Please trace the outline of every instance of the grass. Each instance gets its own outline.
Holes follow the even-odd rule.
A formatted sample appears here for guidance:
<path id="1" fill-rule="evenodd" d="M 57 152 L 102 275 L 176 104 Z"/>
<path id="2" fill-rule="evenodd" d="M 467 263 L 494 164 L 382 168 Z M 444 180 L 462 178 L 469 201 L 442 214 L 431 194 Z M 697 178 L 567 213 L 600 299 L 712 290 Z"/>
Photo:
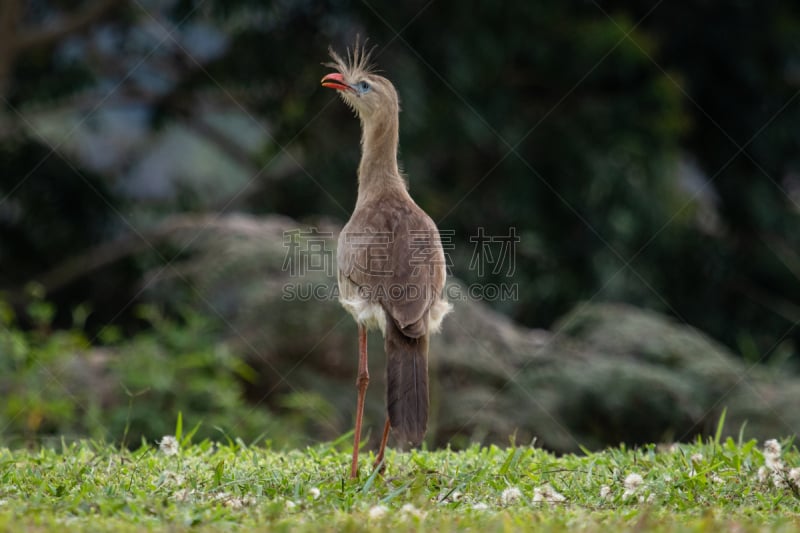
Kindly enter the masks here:
<path id="1" fill-rule="evenodd" d="M 33 451 L 0 448 L 0 530 L 138 531 L 142 530 L 197 531 L 217 530 L 356 531 L 378 529 L 445 531 L 457 530 L 490 531 L 524 530 L 553 531 L 659 530 L 663 531 L 772 530 L 796 531 L 800 524 L 800 499 L 791 467 L 800 465 L 800 453 L 788 442 L 778 456 L 752 442 L 714 441 L 668 447 L 616 448 L 597 453 L 559 456 L 531 447 L 473 447 L 463 451 L 436 451 L 388 452 L 386 477 L 371 475 L 371 453 L 363 453 L 360 480 L 347 480 L 349 456 L 344 442 L 318 445 L 304 450 L 278 451 L 241 442 L 189 444 L 190 436 L 181 436 L 182 444 L 170 456 L 157 446 L 144 445 L 133 452 L 86 440 Z"/>

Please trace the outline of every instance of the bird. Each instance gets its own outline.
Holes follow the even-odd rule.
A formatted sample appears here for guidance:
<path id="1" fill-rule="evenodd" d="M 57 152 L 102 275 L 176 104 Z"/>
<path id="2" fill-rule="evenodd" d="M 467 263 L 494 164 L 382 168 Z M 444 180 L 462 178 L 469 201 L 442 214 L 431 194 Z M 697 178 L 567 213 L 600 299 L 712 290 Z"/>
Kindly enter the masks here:
<path id="1" fill-rule="evenodd" d="M 322 64 L 335 70 L 322 78 L 321 85 L 335 90 L 360 120 L 362 153 L 357 171 L 358 193 L 351 217 L 339 234 L 336 254 L 339 301 L 357 322 L 358 343 L 357 403 L 350 478 L 358 478 L 358 459 L 366 391 L 369 383 L 367 344 L 367 330 L 379 329 L 383 335 L 386 360 L 386 403 L 387 415 L 379 448 L 373 467 L 383 471 L 385 450 L 390 430 L 402 447 L 420 445 L 427 430 L 429 403 L 428 365 L 429 336 L 440 329 L 443 319 L 453 309 L 445 296 L 446 266 L 441 237 L 434 220 L 410 197 L 407 178 L 400 170 L 398 156 L 400 107 L 398 93 L 390 80 L 378 73 L 370 61 L 374 47 L 369 50 L 356 39 L 355 47 L 347 50 L 345 59 L 329 47 L 331 61 Z"/>

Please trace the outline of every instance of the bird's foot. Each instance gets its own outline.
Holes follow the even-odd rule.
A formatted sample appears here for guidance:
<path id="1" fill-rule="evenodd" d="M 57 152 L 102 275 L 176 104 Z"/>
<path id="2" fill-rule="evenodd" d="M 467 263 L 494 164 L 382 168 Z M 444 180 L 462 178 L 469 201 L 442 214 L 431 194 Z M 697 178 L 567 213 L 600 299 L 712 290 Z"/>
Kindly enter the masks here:
<path id="1" fill-rule="evenodd" d="M 373 470 L 376 470 L 379 475 L 383 476 L 385 473 L 386 469 L 386 465 L 383 457 L 378 457 L 375 461 L 372 466 L 373 466 Z"/>

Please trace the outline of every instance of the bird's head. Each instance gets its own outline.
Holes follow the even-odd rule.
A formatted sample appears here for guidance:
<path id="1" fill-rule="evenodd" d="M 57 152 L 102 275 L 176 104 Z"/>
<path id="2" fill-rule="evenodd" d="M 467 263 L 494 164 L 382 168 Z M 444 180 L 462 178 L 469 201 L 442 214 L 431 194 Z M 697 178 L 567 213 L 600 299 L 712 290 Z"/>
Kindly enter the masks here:
<path id="1" fill-rule="evenodd" d="M 389 113 L 395 116 L 399 110 L 399 101 L 397 93 L 391 82 L 384 77 L 377 74 L 370 62 L 370 56 L 373 49 L 369 50 L 359 45 L 358 40 L 352 51 L 348 49 L 346 60 L 331 49 L 328 51 L 333 61 L 323 64 L 336 70 L 322 78 L 321 82 L 322 86 L 337 90 L 344 101 L 355 111 L 362 121 L 369 121 Z"/>

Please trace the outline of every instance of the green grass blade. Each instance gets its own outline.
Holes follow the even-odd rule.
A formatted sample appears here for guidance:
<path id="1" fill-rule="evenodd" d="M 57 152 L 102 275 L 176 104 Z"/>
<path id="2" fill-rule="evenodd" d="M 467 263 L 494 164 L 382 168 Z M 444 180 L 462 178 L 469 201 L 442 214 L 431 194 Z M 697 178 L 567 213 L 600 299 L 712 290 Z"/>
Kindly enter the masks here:
<path id="1" fill-rule="evenodd" d="M 723 409 L 718 422 L 714 438 L 714 444 L 719 445 L 721 441 L 722 432 L 723 432 L 726 415 L 727 407 L 723 408 Z"/>
<path id="2" fill-rule="evenodd" d="M 179 411 L 177 417 L 176 425 L 174 435 L 177 441 L 181 441 L 183 429 L 182 413 L 183 412 Z"/>

